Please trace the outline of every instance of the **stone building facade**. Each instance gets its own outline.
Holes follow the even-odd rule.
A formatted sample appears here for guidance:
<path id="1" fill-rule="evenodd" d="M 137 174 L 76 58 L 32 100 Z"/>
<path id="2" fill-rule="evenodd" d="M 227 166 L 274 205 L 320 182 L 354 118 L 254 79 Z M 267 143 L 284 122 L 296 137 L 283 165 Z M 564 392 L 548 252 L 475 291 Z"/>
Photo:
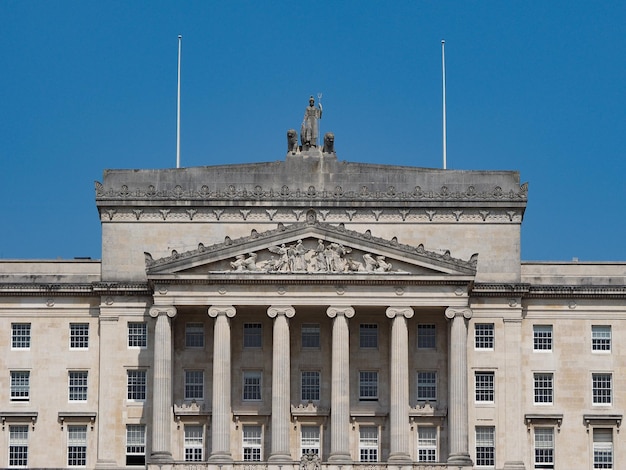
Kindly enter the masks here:
<path id="1" fill-rule="evenodd" d="M 277 162 L 161 170 L 107 170 L 96 186 L 96 202 L 102 226 L 102 260 L 0 261 L 0 362 L 0 415 L 5 444 L 0 444 L 0 466 L 38 468 L 175 468 L 186 469 L 401 468 L 585 469 L 626 467 L 626 445 L 620 429 L 625 405 L 626 263 L 520 262 L 520 232 L 527 201 L 527 187 L 513 171 L 460 171 L 339 162 L 332 148 L 294 149 Z"/>

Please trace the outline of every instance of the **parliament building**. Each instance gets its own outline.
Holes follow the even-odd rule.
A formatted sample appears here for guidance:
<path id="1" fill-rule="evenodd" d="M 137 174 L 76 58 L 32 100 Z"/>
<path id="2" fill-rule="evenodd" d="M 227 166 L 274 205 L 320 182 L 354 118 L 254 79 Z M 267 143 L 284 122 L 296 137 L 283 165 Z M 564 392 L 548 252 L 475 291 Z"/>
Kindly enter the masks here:
<path id="1" fill-rule="evenodd" d="M 457 171 L 340 161 L 329 135 L 324 145 L 288 143 L 288 151 L 279 161 L 159 170 L 106 170 L 94 190 L 102 231 L 102 260 L 0 260 L 0 416 L 1 422 L 0 467 L 29 468 L 266 470 L 607 469 L 626 469 L 626 433 L 620 432 L 626 400 L 626 262 L 521 262 L 520 236 L 529 190 L 516 171 Z"/>

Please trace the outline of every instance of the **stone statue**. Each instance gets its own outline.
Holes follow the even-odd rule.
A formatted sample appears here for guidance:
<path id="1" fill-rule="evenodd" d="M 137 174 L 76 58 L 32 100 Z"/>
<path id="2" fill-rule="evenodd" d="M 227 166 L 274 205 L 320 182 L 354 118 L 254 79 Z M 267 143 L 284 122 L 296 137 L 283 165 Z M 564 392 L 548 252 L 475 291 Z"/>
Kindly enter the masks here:
<path id="1" fill-rule="evenodd" d="M 290 152 L 295 155 L 298 149 L 298 140 L 297 131 L 294 129 L 289 129 L 287 132 L 288 152 Z"/>
<path id="2" fill-rule="evenodd" d="M 319 127 L 317 122 L 321 119 L 323 110 L 321 103 L 318 103 L 318 107 L 316 109 L 313 95 L 309 99 L 309 104 L 305 110 L 303 121 L 301 127 L 301 134 L 300 134 L 303 150 L 307 150 L 313 147 L 317 147 L 317 140 Z"/>
<path id="3" fill-rule="evenodd" d="M 324 140 L 323 153 L 334 153 L 334 134 L 331 132 L 327 132 L 324 136 Z"/>

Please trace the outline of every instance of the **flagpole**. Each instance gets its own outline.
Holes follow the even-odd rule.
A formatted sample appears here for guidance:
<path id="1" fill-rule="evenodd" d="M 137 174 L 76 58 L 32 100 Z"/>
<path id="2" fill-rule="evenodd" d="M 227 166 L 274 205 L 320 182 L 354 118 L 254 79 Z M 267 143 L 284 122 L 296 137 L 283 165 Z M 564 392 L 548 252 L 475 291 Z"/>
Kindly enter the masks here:
<path id="1" fill-rule="evenodd" d="M 443 165 L 443 169 L 447 169 L 447 152 L 446 145 L 447 147 L 446 125 L 446 83 L 445 60 L 445 40 L 441 40 L 442 56 L 442 83 L 443 105 Z"/>
<path id="2" fill-rule="evenodd" d="M 181 71 L 181 59 L 182 39 L 182 35 L 178 35 L 178 73 L 177 96 L 177 141 L 176 164 L 176 168 L 180 168 L 180 93 Z"/>

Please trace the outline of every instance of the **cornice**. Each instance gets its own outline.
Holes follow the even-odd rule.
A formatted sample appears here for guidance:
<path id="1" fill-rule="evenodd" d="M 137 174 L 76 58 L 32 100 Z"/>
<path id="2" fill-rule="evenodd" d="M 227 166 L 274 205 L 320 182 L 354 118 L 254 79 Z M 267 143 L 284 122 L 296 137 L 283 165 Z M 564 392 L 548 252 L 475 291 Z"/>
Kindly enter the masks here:
<path id="1" fill-rule="evenodd" d="M 470 184 L 464 190 L 454 191 L 446 185 L 428 188 L 419 186 L 399 188 L 391 184 L 384 190 L 373 189 L 371 185 L 362 185 L 358 189 L 348 188 L 337 185 L 330 190 L 318 188 L 313 185 L 302 187 L 283 185 L 279 187 L 272 187 L 257 185 L 225 184 L 221 187 L 213 189 L 206 185 L 185 187 L 179 184 L 170 189 L 158 187 L 158 183 L 146 184 L 142 187 L 130 187 L 125 184 L 114 187 L 106 187 L 96 180 L 95 184 L 96 200 L 99 205 L 108 201 L 278 201 L 310 202 L 315 201 L 377 201 L 404 201 L 411 202 L 422 201 L 445 202 L 455 201 L 464 202 L 480 201 L 487 202 L 527 202 L 528 184 L 524 183 L 516 190 L 505 190 L 497 185 L 485 190 L 478 190 Z"/>
<path id="2" fill-rule="evenodd" d="M 36 296 L 40 295 L 53 296 L 90 296 L 113 295 L 152 295 L 152 292 L 147 282 L 127 283 L 113 283 L 98 282 L 94 283 L 69 283 L 65 284 L 53 283 L 0 283 L 0 296 Z"/>
<path id="3" fill-rule="evenodd" d="M 587 285 L 583 286 L 561 285 L 533 285 L 526 283 L 519 283 L 515 284 L 505 283 L 500 284 L 492 283 L 474 283 L 469 294 L 470 297 L 508 297 L 512 296 L 526 298 L 626 298 L 626 286 L 601 285 L 593 286 Z"/>

